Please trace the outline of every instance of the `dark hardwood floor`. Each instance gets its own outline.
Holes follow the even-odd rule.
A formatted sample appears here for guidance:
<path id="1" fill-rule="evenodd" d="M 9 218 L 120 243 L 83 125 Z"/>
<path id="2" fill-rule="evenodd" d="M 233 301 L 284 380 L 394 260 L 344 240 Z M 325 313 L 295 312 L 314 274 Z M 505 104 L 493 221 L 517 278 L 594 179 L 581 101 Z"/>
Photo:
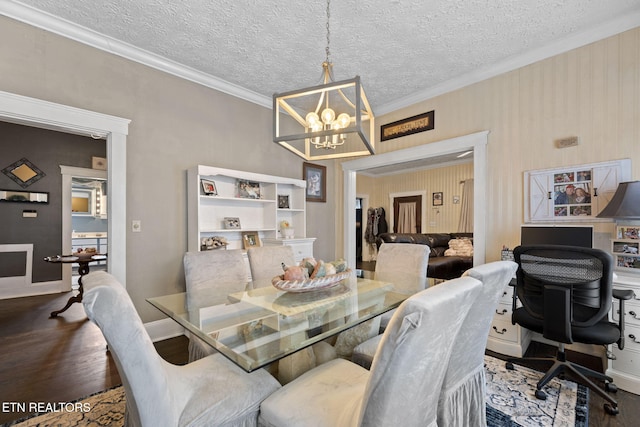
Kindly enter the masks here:
<path id="1" fill-rule="evenodd" d="M 106 348 L 106 344 L 99 329 L 87 319 L 81 304 L 76 304 L 57 318 L 49 318 L 50 312 L 63 307 L 69 297 L 69 293 L 4 300 L 0 300 L 0 403 L 0 425 L 23 417 L 27 414 L 10 410 L 12 402 L 69 402 L 121 384 L 115 365 Z M 620 390 L 616 397 L 619 403 L 620 414 L 614 417 L 606 414 L 603 408 L 604 401 L 594 393 L 590 393 L 589 426 L 594 427 L 635 426 L 640 418 L 640 396 Z M 156 347 L 160 355 L 171 363 L 184 364 L 187 360 L 187 339 L 183 336 L 156 343 Z M 602 369 L 599 360 L 581 354 L 568 352 L 569 359 L 596 369 Z M 556 350 L 552 347 L 533 342 L 526 355 L 553 355 Z"/>

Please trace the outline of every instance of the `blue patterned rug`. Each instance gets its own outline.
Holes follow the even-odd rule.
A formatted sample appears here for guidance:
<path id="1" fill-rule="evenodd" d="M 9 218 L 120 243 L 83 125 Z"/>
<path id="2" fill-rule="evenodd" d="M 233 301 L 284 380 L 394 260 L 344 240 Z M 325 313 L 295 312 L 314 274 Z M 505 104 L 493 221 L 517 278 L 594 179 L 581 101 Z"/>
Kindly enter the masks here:
<path id="1" fill-rule="evenodd" d="M 588 426 L 589 391 L 587 387 L 571 381 L 555 378 L 543 389 L 547 395 L 547 400 L 538 400 L 535 396 L 536 385 L 543 373 L 516 364 L 516 369 L 512 371 L 506 369 L 504 361 L 489 356 L 485 356 L 487 391 L 487 425 L 491 427 L 512 427 L 569 426 L 584 427 Z"/>

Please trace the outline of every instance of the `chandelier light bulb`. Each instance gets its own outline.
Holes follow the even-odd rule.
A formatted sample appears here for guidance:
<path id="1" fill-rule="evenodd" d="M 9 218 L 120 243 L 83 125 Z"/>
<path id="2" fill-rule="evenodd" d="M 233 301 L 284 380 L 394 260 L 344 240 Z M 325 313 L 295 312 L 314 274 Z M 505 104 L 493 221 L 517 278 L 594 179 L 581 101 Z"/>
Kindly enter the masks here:
<path id="1" fill-rule="evenodd" d="M 306 115 L 305 119 L 308 127 L 312 128 L 314 125 L 320 122 L 319 116 L 314 112 L 310 112 Z"/>
<path id="2" fill-rule="evenodd" d="M 340 128 L 347 128 L 349 125 L 351 121 L 351 120 L 350 116 L 346 113 L 342 113 L 337 117 L 337 121 L 340 125 Z"/>
<path id="3" fill-rule="evenodd" d="M 323 130 L 323 124 L 319 121 L 318 121 L 311 125 L 311 129 L 313 132 L 317 132 Z"/>
<path id="4" fill-rule="evenodd" d="M 328 125 L 332 123 L 334 121 L 335 117 L 335 112 L 330 108 L 325 108 L 321 113 L 322 122 Z"/>

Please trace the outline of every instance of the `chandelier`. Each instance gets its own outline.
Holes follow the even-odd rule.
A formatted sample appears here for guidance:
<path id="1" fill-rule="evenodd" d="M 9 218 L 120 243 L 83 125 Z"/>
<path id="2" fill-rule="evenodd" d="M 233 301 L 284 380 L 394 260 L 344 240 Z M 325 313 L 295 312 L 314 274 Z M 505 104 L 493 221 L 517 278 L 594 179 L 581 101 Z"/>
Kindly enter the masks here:
<path id="1" fill-rule="evenodd" d="M 326 58 L 322 65 L 322 84 L 302 89 L 273 94 L 273 112 L 274 142 L 287 149 L 306 160 L 321 160 L 374 154 L 374 117 L 358 75 L 349 80 L 333 81 L 332 66 L 330 59 L 330 29 L 329 25 L 330 13 L 330 0 L 327 0 L 327 35 Z"/>

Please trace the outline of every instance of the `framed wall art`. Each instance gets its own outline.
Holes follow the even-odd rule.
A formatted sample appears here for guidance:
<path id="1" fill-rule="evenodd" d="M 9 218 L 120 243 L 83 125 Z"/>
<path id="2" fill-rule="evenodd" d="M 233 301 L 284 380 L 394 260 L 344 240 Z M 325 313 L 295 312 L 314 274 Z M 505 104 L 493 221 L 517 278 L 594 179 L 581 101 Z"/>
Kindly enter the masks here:
<path id="1" fill-rule="evenodd" d="M 321 165 L 313 164 L 304 162 L 303 165 L 303 178 L 306 182 L 306 189 L 305 193 L 306 197 L 306 201 L 313 202 L 326 202 L 326 167 Z"/>
<path id="2" fill-rule="evenodd" d="M 432 195 L 432 205 L 435 206 L 442 206 L 443 204 L 443 192 L 434 192 Z"/>

